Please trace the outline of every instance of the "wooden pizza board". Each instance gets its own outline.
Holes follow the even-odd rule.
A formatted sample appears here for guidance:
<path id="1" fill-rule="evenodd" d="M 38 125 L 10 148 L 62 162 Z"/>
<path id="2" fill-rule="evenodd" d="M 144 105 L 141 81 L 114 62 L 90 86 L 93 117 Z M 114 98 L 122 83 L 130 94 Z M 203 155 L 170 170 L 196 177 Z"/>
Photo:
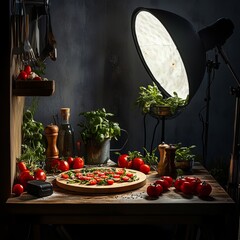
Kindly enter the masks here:
<path id="1" fill-rule="evenodd" d="M 81 185 L 77 183 L 69 184 L 66 179 L 61 178 L 61 174 L 58 175 L 55 180 L 56 180 L 56 185 L 61 188 L 78 193 L 99 194 L 117 193 L 134 190 L 143 186 L 146 184 L 146 175 L 140 171 L 129 169 L 129 171 L 134 172 L 132 173 L 136 174 L 138 179 L 136 181 L 130 182 L 115 183 L 112 185 Z"/>

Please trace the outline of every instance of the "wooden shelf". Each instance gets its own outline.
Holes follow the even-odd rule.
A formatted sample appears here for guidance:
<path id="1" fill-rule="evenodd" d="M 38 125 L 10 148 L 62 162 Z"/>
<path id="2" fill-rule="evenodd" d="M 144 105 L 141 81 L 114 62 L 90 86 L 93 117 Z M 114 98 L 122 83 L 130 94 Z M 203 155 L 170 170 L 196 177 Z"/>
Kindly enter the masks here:
<path id="1" fill-rule="evenodd" d="M 55 82 L 54 80 L 50 81 L 50 80 L 45 81 L 23 80 L 16 80 L 14 84 L 13 91 L 13 95 L 20 96 L 52 96 L 55 91 Z"/>

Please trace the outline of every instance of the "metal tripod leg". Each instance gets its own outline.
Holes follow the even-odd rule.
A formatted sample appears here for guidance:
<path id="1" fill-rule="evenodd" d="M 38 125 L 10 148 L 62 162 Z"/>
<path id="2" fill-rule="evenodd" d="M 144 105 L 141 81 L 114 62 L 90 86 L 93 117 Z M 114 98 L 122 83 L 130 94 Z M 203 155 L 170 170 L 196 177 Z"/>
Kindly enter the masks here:
<path id="1" fill-rule="evenodd" d="M 239 201 L 239 142 L 238 144 L 239 134 L 240 106 L 240 91 L 239 87 L 236 89 L 232 89 L 232 93 L 236 95 L 235 117 L 234 122 L 234 130 L 233 143 L 233 147 L 230 162 L 229 171 L 228 190 L 229 195 L 238 203 Z"/>

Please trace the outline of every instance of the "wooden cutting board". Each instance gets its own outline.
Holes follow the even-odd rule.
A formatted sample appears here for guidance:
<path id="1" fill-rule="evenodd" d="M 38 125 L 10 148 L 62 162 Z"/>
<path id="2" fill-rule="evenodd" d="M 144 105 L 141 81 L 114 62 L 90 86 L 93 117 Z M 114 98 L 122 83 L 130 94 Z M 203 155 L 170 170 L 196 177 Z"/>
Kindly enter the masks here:
<path id="1" fill-rule="evenodd" d="M 129 171 L 133 172 L 137 177 L 137 180 L 136 180 L 132 182 L 118 182 L 114 183 L 111 185 L 87 185 L 76 183 L 69 183 L 67 179 L 63 179 L 61 176 L 62 173 L 57 176 L 56 179 L 56 185 L 61 188 L 78 193 L 99 194 L 117 193 L 134 190 L 143 186 L 146 184 L 146 175 L 143 173 L 139 171 L 130 169 Z M 114 168 L 117 169 L 119 168 Z"/>

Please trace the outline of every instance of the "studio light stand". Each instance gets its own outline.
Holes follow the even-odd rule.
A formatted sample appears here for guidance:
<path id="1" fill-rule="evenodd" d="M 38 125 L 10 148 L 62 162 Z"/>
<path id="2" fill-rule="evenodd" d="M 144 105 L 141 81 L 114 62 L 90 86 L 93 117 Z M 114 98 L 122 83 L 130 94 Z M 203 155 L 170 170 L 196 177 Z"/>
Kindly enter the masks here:
<path id="1" fill-rule="evenodd" d="M 239 78 L 233 69 L 225 53 L 221 47 L 218 47 L 218 49 L 219 53 L 228 67 L 233 76 L 237 83 L 237 87 L 232 87 L 231 90 L 231 94 L 235 96 L 236 100 L 235 101 L 235 109 L 234 122 L 233 141 L 232 150 L 229 169 L 228 185 L 227 188 L 229 194 L 238 204 L 239 202 L 239 149 L 240 151 L 239 142 L 239 131 L 240 109 L 240 80 Z"/>
<path id="2" fill-rule="evenodd" d="M 208 151 L 208 138 L 209 120 L 209 115 L 210 103 L 211 97 L 210 90 L 212 79 L 212 73 L 214 69 L 218 69 L 219 67 L 218 56 L 216 52 L 215 57 L 215 61 L 209 60 L 208 60 L 206 65 L 208 77 L 207 90 L 205 101 L 206 101 L 206 110 L 204 126 L 203 145 L 203 165 L 206 166 L 207 157 Z"/>

